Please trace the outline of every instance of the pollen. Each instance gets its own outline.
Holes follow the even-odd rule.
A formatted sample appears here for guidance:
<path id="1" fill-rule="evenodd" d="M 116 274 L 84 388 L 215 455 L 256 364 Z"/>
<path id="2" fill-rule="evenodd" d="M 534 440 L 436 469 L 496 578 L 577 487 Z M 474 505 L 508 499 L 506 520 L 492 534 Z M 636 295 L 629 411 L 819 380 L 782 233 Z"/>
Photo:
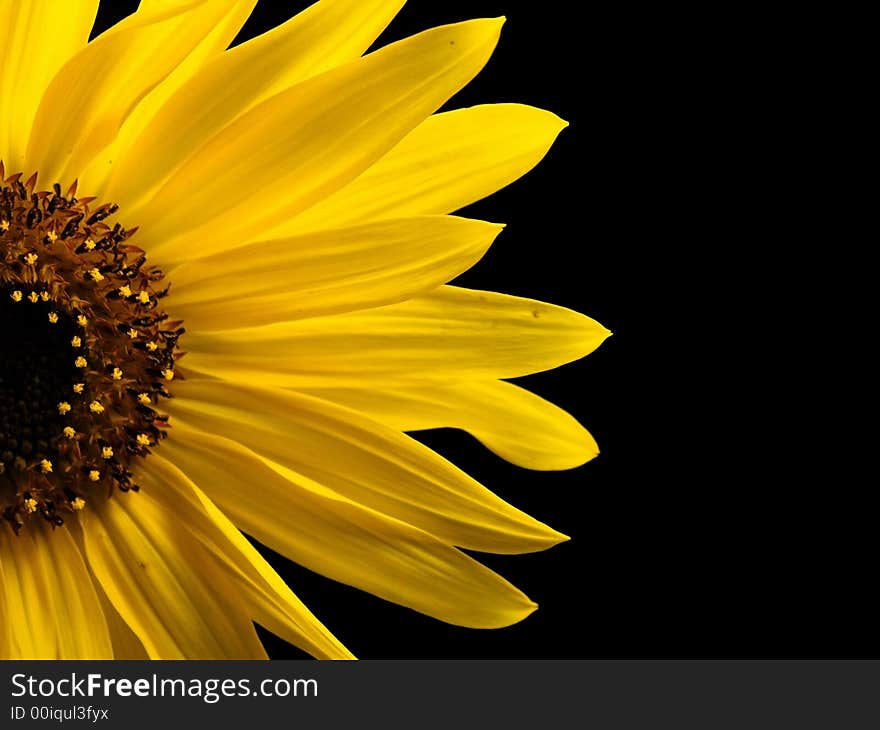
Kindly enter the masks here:
<path id="1" fill-rule="evenodd" d="M 137 492 L 136 468 L 165 438 L 169 418 L 156 410 L 161 399 L 168 397 L 178 358 L 178 341 L 185 329 L 158 306 L 169 290 L 162 270 L 147 261 L 149 241 L 130 243 L 133 232 L 112 219 L 119 207 L 90 197 L 77 199 L 75 183 L 65 195 L 58 183 L 38 190 L 37 175 L 7 174 L 0 161 L 0 332 L 4 338 L 0 351 L 0 516 L 17 535 L 36 519 L 60 527 L 71 514 L 122 492 Z"/>

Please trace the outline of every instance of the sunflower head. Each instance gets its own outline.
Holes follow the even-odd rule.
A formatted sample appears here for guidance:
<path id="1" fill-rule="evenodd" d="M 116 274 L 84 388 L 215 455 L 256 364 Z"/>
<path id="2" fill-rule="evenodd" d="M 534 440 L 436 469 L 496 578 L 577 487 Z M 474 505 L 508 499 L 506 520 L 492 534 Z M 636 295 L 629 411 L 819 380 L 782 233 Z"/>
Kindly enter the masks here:
<path id="1" fill-rule="evenodd" d="M 178 339 L 184 330 L 179 322 L 170 322 L 159 303 L 166 293 L 161 269 L 148 264 L 143 251 L 129 242 L 132 234 L 119 223 L 109 226 L 104 220 L 118 210 L 113 203 L 94 204 L 91 198 L 77 199 L 75 183 L 64 194 L 59 183 L 40 191 L 36 173 L 23 182 L 21 172 L 7 177 L 0 162 L 0 326 L 4 339 L 0 363 L 0 514 L 17 533 L 29 518 L 38 517 L 56 526 L 63 523 L 65 514 L 82 509 L 95 492 L 104 496 L 109 490 L 138 490 L 132 475 L 133 461 L 150 453 L 150 448 L 165 436 L 166 417 L 156 410 L 158 399 L 169 396 L 166 385 L 173 376 Z"/>

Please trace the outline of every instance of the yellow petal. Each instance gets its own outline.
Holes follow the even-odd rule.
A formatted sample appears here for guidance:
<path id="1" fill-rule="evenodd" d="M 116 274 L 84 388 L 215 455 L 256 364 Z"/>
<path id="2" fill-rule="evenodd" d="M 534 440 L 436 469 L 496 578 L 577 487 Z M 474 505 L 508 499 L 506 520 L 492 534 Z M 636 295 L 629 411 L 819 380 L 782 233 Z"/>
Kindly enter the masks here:
<path id="1" fill-rule="evenodd" d="M 547 111 L 519 104 L 489 104 L 432 115 L 415 129 L 384 157 L 345 187 L 295 216 L 280 216 L 272 227 L 275 236 L 388 217 L 449 213 L 487 196 L 513 182 L 534 167 L 545 155 L 567 122 Z"/>
<path id="2" fill-rule="evenodd" d="M 171 272 L 174 289 L 174 311 L 192 329 L 199 331 L 249 326 L 368 308 L 401 301 L 447 282 L 476 263 L 501 230 L 502 226 L 450 216 L 428 216 L 375 223 L 264 242 L 188 262 Z"/>
<path id="3" fill-rule="evenodd" d="M 587 355 L 609 335 L 607 330 L 592 319 L 565 308 L 512 296 L 445 286 L 430 293 L 402 303 L 355 313 L 301 320 L 247 329 L 187 333 L 187 365 L 199 372 L 241 382 L 280 387 L 326 387 L 359 386 L 366 382 L 419 382 L 427 380 L 511 378 L 546 370 Z"/>
<path id="4" fill-rule="evenodd" d="M 126 210 L 129 204 L 129 200 L 108 195 L 107 179 L 120 164 L 120 159 L 134 142 L 140 138 L 150 121 L 174 93 L 191 78 L 202 70 L 209 61 L 220 56 L 234 39 L 256 4 L 256 0 L 213 0 L 221 14 L 192 14 L 192 30 L 201 35 L 191 50 L 170 73 L 141 100 L 125 120 L 113 141 L 80 170 L 72 168 L 71 173 L 79 176 L 81 188 L 95 193 L 102 192 L 104 200 L 113 200 Z M 129 22 L 134 22 L 149 15 L 176 9 L 184 10 L 191 4 L 190 0 L 141 0 L 138 9 Z"/>
<path id="5" fill-rule="evenodd" d="M 145 487 L 152 489 L 151 494 L 171 511 L 224 567 L 225 571 L 236 583 L 253 619 L 274 633 L 314 656 L 323 659 L 350 659 L 354 657 L 314 616 L 292 592 L 278 575 L 211 500 L 176 467 L 158 455 L 153 455 L 144 465 L 139 476 Z"/>
<path id="6" fill-rule="evenodd" d="M 98 580 L 94 579 L 95 587 L 100 599 L 102 608 L 106 621 L 112 644 L 113 658 L 119 660 L 146 660 L 150 658 L 143 644 L 137 636 L 128 626 L 107 598 Z"/>
<path id="7" fill-rule="evenodd" d="M 7 172 L 24 172 L 27 178 L 35 169 L 31 160 L 25 160 L 25 152 L 35 114 L 48 84 L 60 68 L 76 53 L 86 45 L 98 8 L 98 0 L 77 0 L 73 2 L 59 2 L 55 0 L 31 0 L 27 2 L 0 2 L 0 157 L 5 163 Z"/>
<path id="8" fill-rule="evenodd" d="M 116 156 L 107 196 L 127 207 L 132 206 L 145 194 L 167 179 L 194 149 L 258 103 L 295 84 L 360 56 L 388 24 L 403 4 L 403 0 L 321 0 L 283 24 L 214 58 L 171 95 L 165 95 L 165 104 L 139 134 L 126 134 L 127 147 Z"/>
<path id="9" fill-rule="evenodd" d="M 5 561 L 9 559 L 4 550 L 3 540 L 0 540 L 0 660 L 12 658 L 12 641 L 11 626 L 12 622 L 9 618 L 9 607 L 6 596 L 7 590 L 7 584 L 3 566 Z"/>
<path id="10" fill-rule="evenodd" d="M 446 427 L 458 428 L 469 432 L 499 456 L 522 467 L 540 470 L 558 470 L 575 468 L 598 455 L 598 447 L 592 436 L 568 413 L 536 395 L 515 385 L 501 381 L 464 381 L 450 384 L 438 383 L 411 387 L 333 388 L 309 390 L 311 394 L 361 412 L 378 421 L 400 431 L 414 431 Z"/>
<path id="11" fill-rule="evenodd" d="M 177 425 L 179 418 L 203 431 L 220 434 L 356 502 L 425 530 L 451 544 L 482 551 L 504 553 L 529 552 L 544 549 L 564 540 L 564 536 L 508 504 L 436 453 L 414 440 L 352 411 L 321 400 L 290 392 L 239 386 L 219 381 L 188 380 L 180 383 L 168 408 Z"/>
<path id="12" fill-rule="evenodd" d="M 218 1 L 158 4 L 153 12 L 136 13 L 90 43 L 66 63 L 52 79 L 37 111 L 26 153 L 27 164 L 39 171 L 43 180 L 59 180 L 65 185 L 71 182 L 86 163 L 112 141 L 123 122 L 139 101 L 183 61 L 204 36 L 205 29 L 219 22 L 228 8 L 228 3 Z"/>
<path id="13" fill-rule="evenodd" d="M 9 557 L 4 566 L 4 583 L 12 628 L 13 655 L 20 658 L 73 659 L 109 659 L 113 656 L 110 638 L 99 600 L 78 547 L 67 529 L 52 530 L 41 524 L 31 524 L 17 537 L 3 529 L 4 537 L 0 539 L 0 552 Z"/>
<path id="14" fill-rule="evenodd" d="M 311 570 L 453 624 L 483 628 L 505 626 L 522 619 L 534 610 L 535 605 L 512 585 L 476 561 L 421 530 L 335 495 L 332 491 L 279 465 L 271 466 L 236 442 L 190 429 L 177 418 L 174 437 L 163 443 L 164 454 L 194 480 L 203 485 L 211 498 L 246 533 Z"/>
<path id="15" fill-rule="evenodd" d="M 264 213 L 283 206 L 288 213 L 305 208 L 356 177 L 465 84 L 483 67 L 498 41 L 501 19 L 471 21 L 433 29 L 389 46 L 295 86 L 255 106 L 191 153 L 189 159 L 146 205 L 131 214 L 138 220 L 154 255 L 169 255 L 177 244 L 198 255 L 220 251 L 246 231 L 253 231 Z"/>
<path id="16" fill-rule="evenodd" d="M 24 529 L 18 538 L 5 526 L 0 532 L 0 553 L 3 557 L 3 570 L 6 611 L 4 621 L 9 623 L 11 634 L 9 652 L 4 658 L 23 659 L 54 659 L 58 656 L 54 617 L 51 611 L 47 589 L 40 577 L 42 570 L 32 532 Z"/>
<path id="17" fill-rule="evenodd" d="M 151 658 L 249 659 L 266 657 L 251 622 L 230 582 L 206 551 L 178 520 L 145 492 L 136 495 L 117 493 L 105 501 L 93 500 L 81 515 L 84 543 L 89 564 L 111 603 L 142 642 Z"/>

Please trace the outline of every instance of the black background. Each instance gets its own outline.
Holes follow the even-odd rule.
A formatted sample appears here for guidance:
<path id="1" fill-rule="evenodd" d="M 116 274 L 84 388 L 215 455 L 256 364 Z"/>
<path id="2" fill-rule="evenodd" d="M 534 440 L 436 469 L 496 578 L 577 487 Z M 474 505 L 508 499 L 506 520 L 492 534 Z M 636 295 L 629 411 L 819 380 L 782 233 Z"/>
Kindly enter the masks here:
<path id="1" fill-rule="evenodd" d="M 551 301 L 591 315 L 616 333 L 598 351 L 580 362 L 521 380 L 532 390 L 566 408 L 591 430 L 603 451 L 595 461 L 567 473 L 530 472 L 506 464 L 464 433 L 444 430 L 418 436 L 509 501 L 573 538 L 546 552 L 520 556 L 479 556 L 541 604 L 539 610 L 517 626 L 488 632 L 449 626 L 321 577 L 265 551 L 273 565 L 319 618 L 362 658 L 857 657 L 876 653 L 876 601 L 871 590 L 875 571 L 862 570 L 873 543 L 860 526 L 847 531 L 848 510 L 857 509 L 849 482 L 820 480 L 800 451 L 822 452 L 828 445 L 819 425 L 795 432 L 791 420 L 809 421 L 808 388 L 792 400 L 787 388 L 799 374 L 776 366 L 767 335 L 784 337 L 784 321 L 756 306 L 774 254 L 754 210 L 769 205 L 764 170 L 740 165 L 757 116 L 726 60 L 720 63 L 712 45 L 728 46 L 723 20 L 629 6 L 612 11 L 580 3 L 471 0 L 411 0 L 376 44 L 380 46 L 432 26 L 473 17 L 507 15 L 499 47 L 484 71 L 446 106 L 519 101 L 551 110 L 571 122 L 545 160 L 527 176 L 462 214 L 509 224 L 488 255 L 456 283 Z M 285 20 L 308 3 L 261 1 L 237 40 L 247 39 Z M 104 28 L 137 3 L 104 3 L 100 22 Z M 266 647 L 275 658 L 298 658 L 298 651 L 265 634 Z"/>

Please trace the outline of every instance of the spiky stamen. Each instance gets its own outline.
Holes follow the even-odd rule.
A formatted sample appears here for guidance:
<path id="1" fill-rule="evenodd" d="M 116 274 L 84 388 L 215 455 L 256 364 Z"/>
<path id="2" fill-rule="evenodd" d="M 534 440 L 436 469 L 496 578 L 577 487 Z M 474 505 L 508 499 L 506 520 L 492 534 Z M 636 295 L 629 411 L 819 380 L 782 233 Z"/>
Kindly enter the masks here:
<path id="1" fill-rule="evenodd" d="M 134 232 L 104 221 L 117 212 L 115 204 L 96 204 L 93 198 L 76 199 L 76 183 L 63 195 L 58 183 L 50 190 L 35 191 L 37 174 L 22 183 L 20 173 L 7 178 L 0 162 L 0 331 L 4 340 L 0 352 L 0 513 L 18 533 L 28 518 L 36 514 L 55 526 L 63 524 L 63 514 L 81 510 L 92 500 L 105 497 L 114 490 L 138 490 L 131 477 L 134 459 L 144 457 L 166 435 L 167 417 L 154 410 L 159 398 L 168 397 L 167 383 L 174 378 L 182 322 L 172 322 L 158 305 L 169 289 L 157 288 L 165 276 L 159 268 L 148 264 L 143 250 L 129 242 Z"/>

